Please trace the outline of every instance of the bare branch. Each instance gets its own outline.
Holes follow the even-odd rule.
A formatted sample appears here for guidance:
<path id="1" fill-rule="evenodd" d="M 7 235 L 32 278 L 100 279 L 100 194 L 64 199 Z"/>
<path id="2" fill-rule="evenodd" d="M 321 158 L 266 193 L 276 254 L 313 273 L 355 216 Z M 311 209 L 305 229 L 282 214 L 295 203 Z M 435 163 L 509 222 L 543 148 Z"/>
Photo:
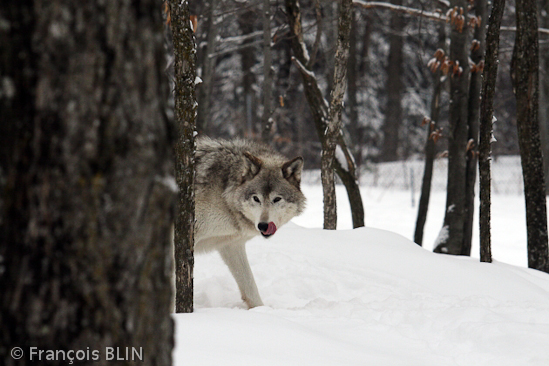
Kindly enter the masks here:
<path id="1" fill-rule="evenodd" d="M 220 44 L 230 43 L 234 43 L 241 44 L 248 40 L 256 38 L 262 36 L 264 32 L 261 30 L 262 31 L 258 31 L 243 35 L 228 37 L 221 39 L 217 42 Z"/>
<path id="2" fill-rule="evenodd" d="M 311 69 L 316 59 L 316 55 L 318 51 L 320 44 L 322 32 L 322 16 L 320 4 L 319 0 L 315 0 L 315 4 L 316 24 L 317 26 L 315 40 L 313 47 L 312 53 L 308 64 L 308 68 Z"/>
<path id="3" fill-rule="evenodd" d="M 384 2 L 379 2 L 359 0 L 353 0 L 353 5 L 359 6 L 365 9 L 372 9 L 376 8 L 389 10 L 410 15 L 417 16 L 437 21 L 447 21 L 447 17 L 443 14 L 439 12 L 432 12 L 424 11 L 419 9 L 411 8 L 403 6 L 399 6 Z M 502 26 L 500 29 L 501 31 L 516 32 L 516 27 L 512 27 Z M 545 28 L 538 28 L 538 32 L 542 34 L 549 34 L 549 29 Z"/>
<path id="4" fill-rule="evenodd" d="M 263 43 L 263 40 L 256 40 L 256 41 L 249 43 L 243 44 L 230 48 L 224 49 L 208 55 L 209 58 L 213 58 L 230 53 L 236 52 L 250 47 L 254 47 Z"/>
<path id="5" fill-rule="evenodd" d="M 394 5 L 389 3 L 383 2 L 373 2 L 361 0 L 353 0 L 353 5 L 356 5 L 366 9 L 378 8 L 385 9 L 401 13 L 427 18 L 432 20 L 441 21 L 446 21 L 446 16 L 441 13 L 435 12 L 430 12 L 403 6 Z"/>
<path id="6" fill-rule="evenodd" d="M 500 29 L 500 31 L 516 32 L 517 28 L 515 27 L 501 26 Z M 538 28 L 538 33 L 545 34 L 549 34 L 549 29 L 545 28 Z"/>
<path id="7" fill-rule="evenodd" d="M 449 8 L 450 6 L 450 2 L 447 0 L 437 0 L 438 3 L 446 8 Z"/>

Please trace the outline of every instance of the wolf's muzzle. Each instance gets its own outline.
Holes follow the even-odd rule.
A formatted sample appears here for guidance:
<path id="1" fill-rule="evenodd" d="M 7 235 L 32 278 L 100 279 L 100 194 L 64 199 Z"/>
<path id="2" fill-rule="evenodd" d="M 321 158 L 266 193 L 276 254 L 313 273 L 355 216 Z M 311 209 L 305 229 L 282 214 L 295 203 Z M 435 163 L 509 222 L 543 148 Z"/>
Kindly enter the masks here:
<path id="1" fill-rule="evenodd" d="M 276 226 L 273 222 L 265 223 L 267 222 L 261 222 L 258 224 L 258 228 L 261 233 L 264 237 L 269 237 L 275 233 L 277 229 Z"/>

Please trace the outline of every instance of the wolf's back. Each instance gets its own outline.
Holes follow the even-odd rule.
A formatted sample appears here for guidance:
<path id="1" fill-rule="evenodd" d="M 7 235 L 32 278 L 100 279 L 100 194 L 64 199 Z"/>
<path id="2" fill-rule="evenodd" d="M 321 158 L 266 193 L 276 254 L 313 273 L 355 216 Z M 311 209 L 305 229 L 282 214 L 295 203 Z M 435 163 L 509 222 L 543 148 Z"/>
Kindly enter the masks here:
<path id="1" fill-rule="evenodd" d="M 244 152 L 248 152 L 260 159 L 278 164 L 282 164 L 285 160 L 283 156 L 268 146 L 241 139 L 230 140 L 214 139 L 203 137 L 197 140 L 197 149 L 195 157 L 196 171 L 196 176 L 195 181 L 197 185 L 214 185 L 224 189 L 230 185 L 239 184 L 244 164 L 243 156 Z"/>

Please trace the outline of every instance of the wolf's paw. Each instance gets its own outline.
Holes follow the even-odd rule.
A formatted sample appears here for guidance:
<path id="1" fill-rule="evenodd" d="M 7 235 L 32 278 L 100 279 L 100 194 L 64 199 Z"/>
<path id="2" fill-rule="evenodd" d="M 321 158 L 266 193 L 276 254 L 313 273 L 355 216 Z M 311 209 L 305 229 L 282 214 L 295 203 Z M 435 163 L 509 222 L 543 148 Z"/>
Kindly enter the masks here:
<path id="1" fill-rule="evenodd" d="M 262 301 L 260 299 L 253 301 L 250 299 L 244 296 L 243 295 L 242 300 L 245 302 L 249 309 L 251 309 L 255 307 L 262 306 L 264 305 Z"/>

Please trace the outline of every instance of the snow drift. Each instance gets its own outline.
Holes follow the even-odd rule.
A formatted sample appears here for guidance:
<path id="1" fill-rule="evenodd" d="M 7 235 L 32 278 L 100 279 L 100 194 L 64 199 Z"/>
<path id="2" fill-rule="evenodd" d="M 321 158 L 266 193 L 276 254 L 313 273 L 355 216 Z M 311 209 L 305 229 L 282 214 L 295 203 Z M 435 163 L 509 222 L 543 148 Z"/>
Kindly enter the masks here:
<path id="1" fill-rule="evenodd" d="M 397 234 L 372 228 L 338 231 L 302 228 L 291 223 L 280 229 L 271 239 L 256 238 L 247 244 L 250 262 L 261 294 L 266 306 L 247 311 L 244 307 L 234 280 L 216 253 L 195 257 L 195 313 L 174 315 L 176 323 L 176 347 L 173 360 L 176 365 L 414 365 L 422 366 L 461 365 L 549 365 L 549 274 L 500 263 L 484 264 L 475 259 L 434 254 Z"/>

